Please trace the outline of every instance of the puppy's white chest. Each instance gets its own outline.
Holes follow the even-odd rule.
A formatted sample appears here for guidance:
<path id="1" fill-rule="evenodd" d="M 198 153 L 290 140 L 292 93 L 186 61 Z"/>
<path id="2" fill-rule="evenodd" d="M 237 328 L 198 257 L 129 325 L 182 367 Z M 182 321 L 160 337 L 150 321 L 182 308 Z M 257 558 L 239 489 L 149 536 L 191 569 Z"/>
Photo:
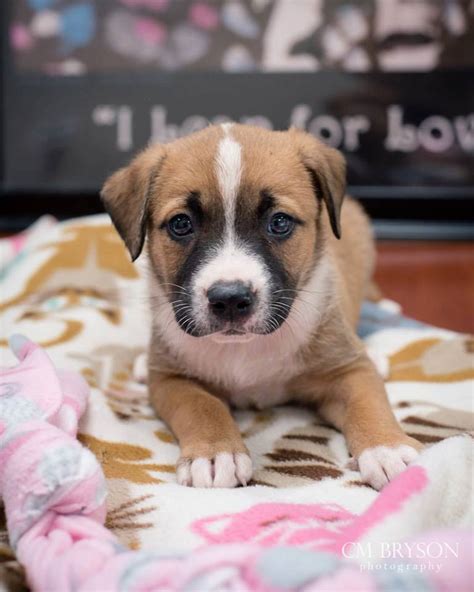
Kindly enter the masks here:
<path id="1" fill-rule="evenodd" d="M 230 392 L 229 402 L 234 406 L 238 408 L 256 407 L 258 409 L 263 409 L 288 402 L 288 394 L 283 383 L 272 382 L 272 383 L 258 384 L 254 386 L 243 388 L 235 388 Z"/>
<path id="2" fill-rule="evenodd" d="M 236 407 L 246 407 L 251 406 L 262 408 L 280 404 L 288 400 L 286 385 L 290 379 L 301 370 L 294 355 L 279 355 L 270 349 L 265 349 L 257 347 L 233 346 L 225 345 L 221 346 L 208 342 L 204 342 L 201 347 L 196 347 L 196 342 L 192 343 L 190 347 L 181 347 L 179 354 L 183 371 L 191 378 L 196 378 L 213 385 L 220 392 L 220 396 Z"/>

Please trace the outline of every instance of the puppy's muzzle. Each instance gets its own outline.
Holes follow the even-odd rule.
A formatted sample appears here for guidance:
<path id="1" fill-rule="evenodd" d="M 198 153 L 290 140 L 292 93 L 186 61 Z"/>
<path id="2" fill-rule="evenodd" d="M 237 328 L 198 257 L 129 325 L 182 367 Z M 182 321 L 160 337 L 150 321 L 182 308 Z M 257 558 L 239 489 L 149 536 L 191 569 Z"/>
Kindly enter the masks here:
<path id="1" fill-rule="evenodd" d="M 212 285 L 207 293 L 210 314 L 217 320 L 222 322 L 241 323 L 247 320 L 254 311 L 256 298 L 249 286 L 242 282 L 218 282 Z"/>

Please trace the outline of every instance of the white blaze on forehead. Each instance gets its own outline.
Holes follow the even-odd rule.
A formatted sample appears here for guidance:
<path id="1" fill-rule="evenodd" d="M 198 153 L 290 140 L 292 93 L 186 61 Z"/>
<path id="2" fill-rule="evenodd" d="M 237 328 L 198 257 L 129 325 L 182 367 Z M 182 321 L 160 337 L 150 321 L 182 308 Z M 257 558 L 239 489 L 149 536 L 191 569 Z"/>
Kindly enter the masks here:
<path id="1" fill-rule="evenodd" d="M 226 123 L 221 126 L 225 135 L 220 141 L 218 145 L 215 163 L 215 170 L 220 192 L 223 200 L 225 215 L 227 234 L 232 234 L 234 225 L 236 201 L 240 184 L 242 173 L 241 145 L 233 139 L 230 133 L 232 123 Z"/>

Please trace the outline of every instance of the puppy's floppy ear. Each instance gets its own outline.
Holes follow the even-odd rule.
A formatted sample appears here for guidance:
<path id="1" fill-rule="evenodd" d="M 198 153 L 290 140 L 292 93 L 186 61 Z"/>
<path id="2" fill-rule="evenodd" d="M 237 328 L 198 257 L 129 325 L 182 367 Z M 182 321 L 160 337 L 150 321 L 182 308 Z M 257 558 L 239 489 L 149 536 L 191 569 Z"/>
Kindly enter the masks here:
<path id="1" fill-rule="evenodd" d="M 128 248 L 133 261 L 140 255 L 144 242 L 146 233 L 149 198 L 164 158 L 164 150 L 162 146 L 157 145 L 147 149 L 133 159 L 128 166 L 120 169 L 107 179 L 101 191 L 101 197 L 106 210 L 109 214 L 115 227 Z"/>
<path id="2" fill-rule="evenodd" d="M 340 214 L 346 188 L 346 164 L 343 155 L 337 150 L 329 147 L 308 133 L 292 128 L 290 132 L 296 141 L 302 162 L 310 175 L 317 199 L 323 199 L 327 209 L 332 230 L 337 239 L 341 237 Z"/>

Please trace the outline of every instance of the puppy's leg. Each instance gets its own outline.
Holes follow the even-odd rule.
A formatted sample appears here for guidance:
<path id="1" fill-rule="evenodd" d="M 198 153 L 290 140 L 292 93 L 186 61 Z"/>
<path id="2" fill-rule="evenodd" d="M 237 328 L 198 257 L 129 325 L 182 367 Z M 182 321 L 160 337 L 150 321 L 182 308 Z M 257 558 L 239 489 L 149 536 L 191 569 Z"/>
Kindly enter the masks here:
<path id="1" fill-rule="evenodd" d="M 321 416 L 343 432 L 349 449 L 357 463 L 363 480 L 378 490 L 399 473 L 404 470 L 409 463 L 416 458 L 422 446 L 419 442 L 405 434 L 398 423 L 391 409 L 382 379 L 368 358 L 364 357 L 331 379 L 324 389 L 324 394 L 319 411 Z"/>
<path id="2" fill-rule="evenodd" d="M 223 402 L 209 393 L 195 381 L 182 377 L 152 373 L 149 381 L 151 401 L 158 414 L 169 426 L 178 440 L 181 450 L 181 455 L 177 465 L 177 481 L 183 485 L 201 487 L 234 487 L 239 484 L 246 485 L 252 475 L 252 462 L 237 426 L 232 418 L 228 408 Z"/>

